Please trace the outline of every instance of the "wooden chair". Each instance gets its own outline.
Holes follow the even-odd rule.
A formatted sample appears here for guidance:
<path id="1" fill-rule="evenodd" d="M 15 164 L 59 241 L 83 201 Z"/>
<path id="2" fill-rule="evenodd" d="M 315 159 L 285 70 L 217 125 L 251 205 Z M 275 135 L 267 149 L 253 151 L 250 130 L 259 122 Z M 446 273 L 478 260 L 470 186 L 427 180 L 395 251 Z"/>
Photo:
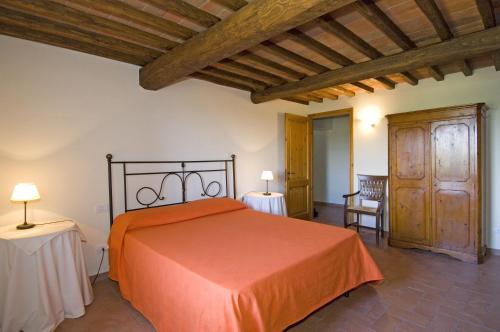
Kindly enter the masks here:
<path id="1" fill-rule="evenodd" d="M 359 234 L 360 219 L 360 215 L 370 215 L 376 217 L 376 242 L 379 243 L 379 235 L 381 230 L 383 239 L 384 235 L 384 215 L 386 192 L 387 176 L 375 176 L 358 174 L 358 191 L 354 193 L 343 195 L 344 201 L 344 227 L 356 226 L 357 231 Z M 363 206 L 363 200 L 373 201 L 377 201 L 377 207 L 371 207 Z M 349 223 L 348 213 L 352 213 L 356 214 L 356 221 Z"/>

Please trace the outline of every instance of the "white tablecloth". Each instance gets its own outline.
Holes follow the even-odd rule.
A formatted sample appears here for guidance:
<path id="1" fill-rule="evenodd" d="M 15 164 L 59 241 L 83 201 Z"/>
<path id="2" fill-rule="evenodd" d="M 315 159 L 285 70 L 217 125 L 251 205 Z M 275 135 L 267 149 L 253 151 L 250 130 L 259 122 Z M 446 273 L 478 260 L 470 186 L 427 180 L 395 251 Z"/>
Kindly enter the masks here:
<path id="1" fill-rule="evenodd" d="M 82 235 L 75 222 L 66 222 L 44 225 L 40 225 L 28 230 L 16 230 L 14 225 L 0 228 L 0 332 L 28 332 L 35 331 L 39 332 L 52 331 L 66 318 L 74 318 L 82 316 L 85 312 L 84 306 L 90 304 L 93 299 L 93 293 L 86 269 L 81 245 Z"/>
<path id="2" fill-rule="evenodd" d="M 251 208 L 259 211 L 273 214 L 278 215 L 287 216 L 286 204 L 285 202 L 284 195 L 280 193 L 274 193 L 274 192 L 267 196 L 262 194 L 264 192 L 250 192 L 243 195 L 242 200 L 245 204 Z"/>

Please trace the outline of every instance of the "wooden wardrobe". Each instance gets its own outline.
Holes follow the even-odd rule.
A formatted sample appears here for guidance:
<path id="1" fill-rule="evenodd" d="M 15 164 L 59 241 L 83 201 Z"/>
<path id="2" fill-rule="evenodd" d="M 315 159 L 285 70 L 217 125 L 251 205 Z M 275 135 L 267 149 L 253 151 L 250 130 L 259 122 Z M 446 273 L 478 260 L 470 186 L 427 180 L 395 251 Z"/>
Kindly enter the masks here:
<path id="1" fill-rule="evenodd" d="M 484 254 L 482 218 L 483 207 L 482 198 L 482 163 L 484 104 L 451 107 L 388 115 L 389 127 L 389 185 L 390 231 L 389 244 L 396 247 L 424 249 L 447 254 L 464 261 L 480 263 Z"/>

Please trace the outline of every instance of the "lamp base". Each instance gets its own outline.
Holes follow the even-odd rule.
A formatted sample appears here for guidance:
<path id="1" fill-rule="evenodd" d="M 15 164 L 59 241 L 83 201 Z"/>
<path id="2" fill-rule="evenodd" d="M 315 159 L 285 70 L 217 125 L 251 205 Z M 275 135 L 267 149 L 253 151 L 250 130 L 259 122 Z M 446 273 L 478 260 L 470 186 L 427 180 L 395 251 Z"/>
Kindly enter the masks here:
<path id="1" fill-rule="evenodd" d="M 269 196 L 272 194 L 269 192 L 264 192 L 263 195 L 265 196 Z"/>
<path id="2" fill-rule="evenodd" d="M 26 224 L 21 224 L 16 226 L 17 229 L 21 230 L 33 228 L 35 225 L 36 224 L 32 224 L 24 223 Z"/>

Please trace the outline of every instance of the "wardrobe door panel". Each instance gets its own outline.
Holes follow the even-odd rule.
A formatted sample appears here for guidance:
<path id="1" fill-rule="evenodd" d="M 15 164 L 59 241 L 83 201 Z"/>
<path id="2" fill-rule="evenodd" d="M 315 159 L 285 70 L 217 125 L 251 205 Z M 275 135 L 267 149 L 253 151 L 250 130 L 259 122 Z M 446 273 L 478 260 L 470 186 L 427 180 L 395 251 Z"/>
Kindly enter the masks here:
<path id="1" fill-rule="evenodd" d="M 434 131 L 435 139 L 435 176 L 437 180 L 450 182 L 453 181 L 467 181 L 470 176 L 470 137 L 469 133 L 470 129 L 466 123 L 457 123 L 447 124 L 441 123 L 435 127 Z"/>
<path id="2" fill-rule="evenodd" d="M 391 126 L 390 131 L 390 203 L 393 208 L 390 210 L 391 218 L 391 239 L 408 242 L 424 244 L 429 244 L 431 232 L 430 225 L 430 202 L 429 181 L 430 177 L 429 154 L 429 135 L 430 129 L 427 123 L 418 124 Z"/>
<path id="3" fill-rule="evenodd" d="M 397 236 L 399 240 L 409 241 L 423 243 L 427 242 L 428 229 L 426 219 L 426 194 L 425 190 L 418 188 L 408 188 L 400 187 L 395 194 L 396 220 L 397 220 L 396 227 Z"/>
<path id="4" fill-rule="evenodd" d="M 436 227 L 435 242 L 435 246 L 445 249 L 460 251 L 466 249 L 471 245 L 470 238 L 471 234 L 470 229 L 470 197 L 468 193 L 464 191 L 450 190 L 438 190 L 435 195 L 435 223 Z"/>
<path id="5" fill-rule="evenodd" d="M 410 180 L 421 179 L 425 176 L 425 140 L 426 130 L 421 127 L 412 127 L 408 128 L 399 128 L 396 132 L 396 174 L 399 179 L 406 179 Z"/>
<path id="6" fill-rule="evenodd" d="M 460 119 L 434 122 L 431 126 L 432 138 L 432 147 L 431 151 L 432 161 L 432 181 L 433 185 L 432 202 L 433 229 L 434 246 L 439 248 L 463 252 L 473 252 L 475 244 L 473 240 L 476 229 L 478 198 L 476 191 L 477 174 L 476 159 L 476 141 L 475 137 L 476 127 L 476 120 L 472 118 Z"/>

